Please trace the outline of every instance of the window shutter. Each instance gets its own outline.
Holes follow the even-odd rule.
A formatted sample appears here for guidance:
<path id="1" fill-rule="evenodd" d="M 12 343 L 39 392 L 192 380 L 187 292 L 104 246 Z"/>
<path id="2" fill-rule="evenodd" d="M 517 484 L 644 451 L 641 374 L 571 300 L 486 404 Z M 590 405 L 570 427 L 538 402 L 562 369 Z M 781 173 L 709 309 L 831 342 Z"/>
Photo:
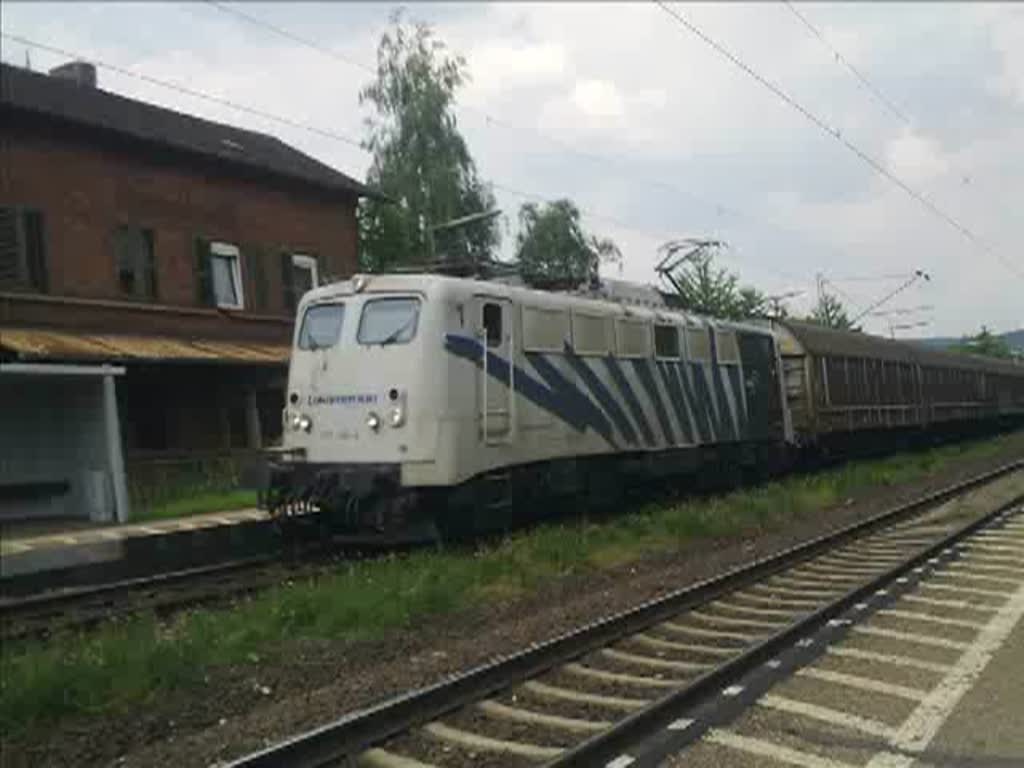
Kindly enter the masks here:
<path id="1" fill-rule="evenodd" d="M 30 286 L 38 292 L 46 292 L 48 285 L 44 216 L 42 212 L 35 210 L 24 210 L 23 215 L 23 224 L 26 267 L 26 275 Z"/>
<path id="2" fill-rule="evenodd" d="M 210 242 L 197 236 L 194 241 L 195 267 L 195 272 L 197 295 L 197 303 L 202 306 L 211 306 L 215 305 L 210 264 Z"/>
<path id="3" fill-rule="evenodd" d="M 155 232 L 151 229 L 143 229 L 142 233 L 144 252 L 143 258 L 145 262 L 144 267 L 144 276 L 148 299 L 157 299 L 157 280 L 155 254 Z"/>
<path id="4" fill-rule="evenodd" d="M 281 254 L 282 284 L 285 310 L 290 314 L 295 314 L 297 302 L 295 294 L 294 277 L 292 257 L 291 253 L 285 252 Z"/>
<path id="5" fill-rule="evenodd" d="M 17 218 L 17 209 L 13 207 L 0 207 L 0 287 L 15 287 L 21 283 L 21 275 Z"/>
<path id="6" fill-rule="evenodd" d="M 254 310 L 258 312 L 266 312 L 270 310 L 267 281 L 266 259 L 267 255 L 264 249 L 257 245 L 243 246 L 242 254 L 245 261 L 245 267 L 249 278 L 250 288 Z"/>

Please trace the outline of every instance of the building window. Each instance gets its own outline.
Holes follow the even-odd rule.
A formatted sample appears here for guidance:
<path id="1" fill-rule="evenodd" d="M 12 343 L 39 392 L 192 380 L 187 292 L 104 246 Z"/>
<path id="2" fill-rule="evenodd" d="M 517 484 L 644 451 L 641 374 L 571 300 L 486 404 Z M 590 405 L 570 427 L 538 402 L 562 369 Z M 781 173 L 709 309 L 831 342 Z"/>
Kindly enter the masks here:
<path id="1" fill-rule="evenodd" d="M 285 307 L 294 313 L 301 298 L 304 294 L 318 285 L 318 265 L 317 258 L 313 255 L 294 253 L 283 253 L 282 258 L 282 281 Z"/>
<path id="2" fill-rule="evenodd" d="M 28 290 L 42 293 L 47 291 L 46 250 L 44 218 L 42 212 L 33 209 L 9 206 L 0 208 L 0 289 L 17 290 Z"/>
<path id="3" fill-rule="evenodd" d="M 240 267 L 240 253 L 238 247 L 232 244 L 220 242 L 211 242 L 209 256 L 210 274 L 213 297 L 216 306 L 225 308 L 242 309 L 244 305 Z"/>
<path id="4" fill-rule="evenodd" d="M 114 244 L 119 288 L 122 294 L 141 299 L 154 299 L 156 295 L 156 280 L 154 260 L 154 235 L 152 230 L 129 226 L 122 226 L 115 231 Z"/>

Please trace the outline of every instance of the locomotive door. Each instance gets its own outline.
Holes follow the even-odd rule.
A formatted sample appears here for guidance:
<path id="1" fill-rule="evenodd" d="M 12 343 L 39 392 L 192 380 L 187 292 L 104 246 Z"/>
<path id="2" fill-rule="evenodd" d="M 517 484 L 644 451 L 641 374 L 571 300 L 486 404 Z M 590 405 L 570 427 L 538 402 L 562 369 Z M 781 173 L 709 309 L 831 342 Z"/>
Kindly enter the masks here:
<path id="1" fill-rule="evenodd" d="M 513 421 L 513 405 L 511 393 L 514 388 L 512 304 L 510 300 L 486 296 L 478 296 L 476 300 L 477 336 L 486 353 L 478 370 L 477 402 L 480 409 L 482 440 L 487 443 L 507 442 L 512 437 Z"/>
<path id="2" fill-rule="evenodd" d="M 748 424 L 748 439 L 765 440 L 782 437 L 785 431 L 774 345 L 771 337 L 761 334 L 738 332 L 737 337 L 743 373 L 743 385 L 746 397 Z"/>

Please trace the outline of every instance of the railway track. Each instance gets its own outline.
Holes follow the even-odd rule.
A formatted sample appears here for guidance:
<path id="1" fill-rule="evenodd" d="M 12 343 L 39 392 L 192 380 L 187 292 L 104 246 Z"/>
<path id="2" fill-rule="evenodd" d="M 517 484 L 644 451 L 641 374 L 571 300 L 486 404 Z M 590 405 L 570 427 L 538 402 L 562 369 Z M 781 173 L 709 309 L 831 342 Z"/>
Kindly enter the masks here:
<path id="1" fill-rule="evenodd" d="M 403 540 L 390 543 L 354 537 L 335 537 L 328 546 L 318 542 L 238 559 L 213 562 L 175 570 L 107 580 L 75 586 L 53 588 L 45 586 L 27 593 L 0 594 L 0 640 L 11 641 L 44 637 L 63 631 L 87 629 L 108 621 L 114 621 L 143 613 L 166 617 L 185 609 L 229 603 L 242 597 L 291 580 L 308 579 L 331 570 L 340 562 L 362 559 L 407 549 L 416 545 Z"/>
<path id="2" fill-rule="evenodd" d="M 312 568 L 322 566 L 289 564 L 276 556 L 262 556 L 252 558 L 82 587 L 51 591 L 27 596 L 0 598 L 0 639 L 7 641 L 46 636 L 59 632 L 90 627 L 145 612 L 166 616 L 186 608 L 230 601 L 300 575 L 308 576 Z"/>
<path id="3" fill-rule="evenodd" d="M 426 688 L 396 698 L 235 761 L 231 768 L 289 765 L 304 768 L 354 764 L 384 768 L 422 768 L 426 766 L 484 766 L 555 765 L 627 767 L 635 763 L 654 764 L 706 731 L 694 726 L 736 708 L 740 693 L 768 685 L 822 645 L 821 634 L 846 631 L 859 614 L 868 615 L 872 596 L 897 595 L 958 557 L 958 544 L 977 536 L 991 536 L 1003 524 L 1024 531 L 1024 513 L 1019 504 L 964 518 L 946 502 L 1024 467 L 1022 460 L 696 586 L 679 591 Z"/>

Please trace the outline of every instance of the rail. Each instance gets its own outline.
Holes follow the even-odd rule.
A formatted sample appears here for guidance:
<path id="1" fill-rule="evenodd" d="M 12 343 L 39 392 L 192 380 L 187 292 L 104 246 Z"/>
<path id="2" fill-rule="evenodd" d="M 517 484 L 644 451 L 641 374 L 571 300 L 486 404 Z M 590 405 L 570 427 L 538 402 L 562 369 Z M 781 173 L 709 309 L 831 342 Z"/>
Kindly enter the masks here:
<path id="1" fill-rule="evenodd" d="M 321 727 L 242 758 L 230 764 L 232 768 L 259 768 L 283 765 L 312 768 L 359 755 L 371 747 L 549 670 L 647 629 L 661 621 L 768 578 L 843 545 L 900 522 L 913 515 L 1023 468 L 1024 461 L 1017 461 L 782 552 L 596 622 L 500 660 L 473 669 L 438 684 L 400 696 L 369 709 L 353 713 Z M 867 588 L 863 587 L 818 610 L 729 663 L 713 671 L 555 759 L 553 765 L 593 765 L 665 717 L 666 713 L 746 670 L 776 648 L 829 619 Z M 911 566 L 904 565 L 871 581 L 892 577 L 892 573 Z M 955 534 L 961 536 L 980 523 L 976 521 Z"/>

